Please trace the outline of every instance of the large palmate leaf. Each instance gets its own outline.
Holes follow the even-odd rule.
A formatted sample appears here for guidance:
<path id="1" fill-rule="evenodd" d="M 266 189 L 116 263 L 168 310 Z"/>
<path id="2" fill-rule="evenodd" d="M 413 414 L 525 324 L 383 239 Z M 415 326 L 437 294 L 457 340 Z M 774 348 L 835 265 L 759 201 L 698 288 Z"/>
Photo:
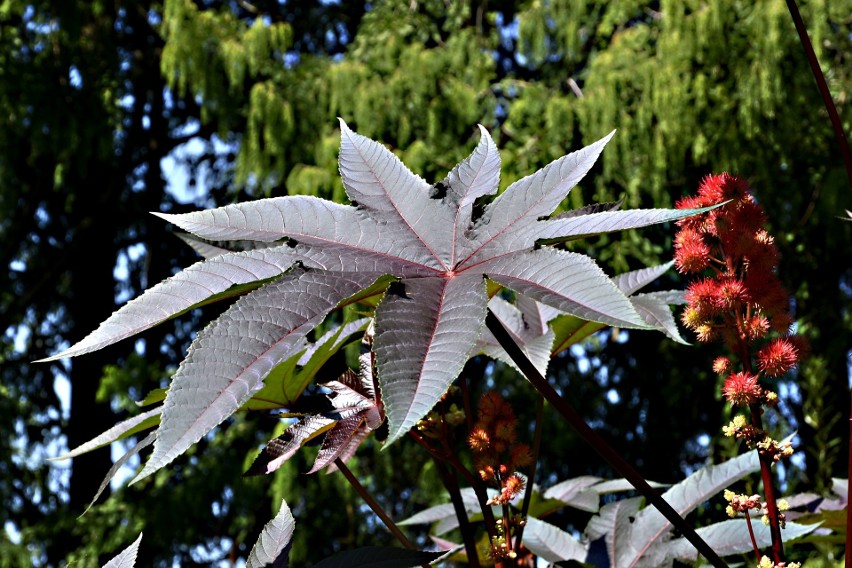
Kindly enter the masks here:
<path id="1" fill-rule="evenodd" d="M 732 519 L 701 528 L 696 531 L 720 556 L 749 553 L 753 550 L 753 543 L 745 519 Z M 664 549 L 665 561 L 670 565 L 674 559 L 682 562 L 695 563 L 698 559 L 698 553 L 694 546 L 683 538 L 678 538 L 668 542 Z M 806 525 L 791 522 L 787 522 L 782 532 L 785 543 L 811 533 L 818 528 L 820 524 Z M 760 522 L 752 521 L 752 528 L 758 548 L 766 550 L 773 543 L 769 527 Z M 646 561 L 645 566 L 660 566 Z"/>
<path id="2" fill-rule="evenodd" d="M 128 461 L 142 450 L 153 443 L 155 439 L 155 432 L 151 432 L 144 438 L 138 442 L 129 450 L 116 460 L 110 468 L 101 483 L 98 489 L 85 510 L 84 515 L 94 504 L 112 480 L 113 478 Z"/>
<path id="3" fill-rule="evenodd" d="M 313 473 L 328 466 L 338 458 L 345 461 L 352 457 L 354 451 L 367 434 L 377 428 L 384 419 L 380 400 L 376 399 L 376 393 L 372 383 L 372 376 L 365 377 L 348 370 L 337 380 L 322 384 L 330 393 L 326 395 L 328 411 L 304 416 L 288 427 L 284 434 L 269 442 L 245 475 L 269 474 L 279 468 L 305 443 L 321 435 L 325 435 L 322 446 L 309 473 Z"/>
<path id="4" fill-rule="evenodd" d="M 137 480 L 168 463 L 252 398 L 270 372 L 304 347 L 303 337 L 345 299 L 362 300 L 356 293 L 385 275 L 395 280 L 376 308 L 375 352 L 379 385 L 389 421 L 389 442 L 400 437 L 430 410 L 452 383 L 477 344 L 487 311 L 485 277 L 570 316 L 604 324 L 672 333 L 673 323 L 667 320 L 658 301 L 633 302 L 589 257 L 549 247 L 546 243 L 599 232 L 632 228 L 692 215 L 702 210 L 610 211 L 611 207 L 585 209 L 572 216 L 549 217 L 570 191 L 586 175 L 612 135 L 560 159 L 509 186 L 473 219 L 474 202 L 497 193 L 501 159 L 485 128 L 475 151 L 434 186 L 412 173 L 385 147 L 353 132 L 341 121 L 340 173 L 351 206 L 302 195 L 269 198 L 194 213 L 158 215 L 203 240 L 236 241 L 243 252 L 227 252 L 223 247 L 195 247 L 210 257 L 157 286 L 120 309 L 87 338 L 50 359 L 77 355 L 101 348 L 207 302 L 246 294 L 198 336 L 174 377 L 166 397 L 153 453 Z M 364 295 L 375 296 L 387 282 L 383 283 Z"/>
<path id="5" fill-rule="evenodd" d="M 520 295 L 517 307 L 497 296 L 489 300 L 488 307 L 500 321 L 537 369 L 544 375 L 551 357 L 551 347 L 555 336 L 547 324 L 547 320 L 541 317 L 540 303 L 533 301 L 523 302 Z M 488 329 L 484 329 L 477 346 L 477 350 L 495 359 L 499 359 L 515 368 L 515 363 L 500 345 Z M 554 309 L 554 315 L 559 313 Z"/>
<path id="6" fill-rule="evenodd" d="M 292 407 L 330 358 L 352 340 L 354 335 L 364 331 L 371 320 L 367 318 L 360 318 L 354 321 L 333 328 L 315 342 L 306 344 L 305 348 L 276 366 L 264 380 L 264 384 L 240 410 L 271 410 Z"/>
<path id="7" fill-rule="evenodd" d="M 258 287 L 265 281 L 279 276 L 287 270 L 298 260 L 289 247 L 279 247 L 272 249 L 224 254 L 206 261 L 201 261 L 149 289 L 141 296 L 131 301 L 116 312 L 83 340 L 58 354 L 43 360 L 48 361 L 79 355 L 97 350 L 138 333 L 192 309 L 226 297 L 232 297 Z"/>
<path id="8" fill-rule="evenodd" d="M 582 543 L 570 534 L 538 519 L 566 507 L 571 507 L 589 512 L 599 512 L 601 495 L 635 489 L 626 479 L 605 480 L 592 476 L 582 476 L 560 482 L 543 492 L 537 485 L 533 485 L 526 527 L 523 539 L 524 544 L 537 555 L 552 562 L 571 559 L 584 561 L 589 545 Z M 400 526 L 423 524 L 432 524 L 430 538 L 436 539 L 436 535 L 441 535 L 458 527 L 459 521 L 454 505 L 447 503 L 430 507 L 398 522 Z M 467 514 L 474 519 L 481 516 L 481 508 L 475 492 L 472 488 L 463 488 L 460 492 L 461 500 Z M 519 496 L 510 503 L 515 508 L 521 507 L 523 497 Z M 503 514 L 500 506 L 493 506 L 494 515 Z M 650 485 L 655 488 L 666 487 L 651 480 Z M 497 490 L 488 488 L 488 496 L 497 495 Z"/>
<path id="9" fill-rule="evenodd" d="M 668 291 L 637 294 L 635 293 L 660 276 L 673 266 L 673 261 L 665 264 L 641 269 L 618 275 L 611 280 L 629 298 L 635 309 L 646 322 L 679 343 L 687 343 L 681 337 L 674 320 L 670 305 L 684 304 L 684 295 L 682 291 Z M 555 336 L 551 351 L 553 355 L 582 340 L 604 327 L 602 323 L 586 320 L 573 315 L 565 315 L 558 312 L 546 312 L 546 316 L 551 323 Z"/>

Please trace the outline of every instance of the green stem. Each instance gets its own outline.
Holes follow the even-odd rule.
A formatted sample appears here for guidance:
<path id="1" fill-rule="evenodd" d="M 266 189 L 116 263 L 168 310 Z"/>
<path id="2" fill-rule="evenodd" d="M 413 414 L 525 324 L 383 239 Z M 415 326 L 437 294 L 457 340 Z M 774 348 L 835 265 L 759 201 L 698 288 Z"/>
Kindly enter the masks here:
<path id="1" fill-rule="evenodd" d="M 488 328 L 526 377 L 540 393 L 562 416 L 594 450 L 630 482 L 715 568 L 724 568 L 728 566 L 718 555 L 695 531 L 648 483 L 632 466 L 586 423 L 576 410 L 554 390 L 514 341 L 496 316 L 489 310 L 486 319 L 486 324 Z"/>

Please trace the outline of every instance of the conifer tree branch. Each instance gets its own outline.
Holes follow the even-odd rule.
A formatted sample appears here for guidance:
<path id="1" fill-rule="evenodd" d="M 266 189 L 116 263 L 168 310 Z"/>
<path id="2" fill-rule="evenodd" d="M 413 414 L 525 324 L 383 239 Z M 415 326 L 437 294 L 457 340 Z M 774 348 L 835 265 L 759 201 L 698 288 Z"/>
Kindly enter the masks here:
<path id="1" fill-rule="evenodd" d="M 555 391 L 513 340 L 497 317 L 489 309 L 486 319 L 486 325 L 502 347 L 509 355 L 524 375 L 547 401 L 551 403 L 562 416 L 594 450 L 631 483 L 715 568 L 724 568 L 728 566 L 718 555 L 672 507 L 649 485 L 647 481 L 600 436 L 590 427 L 573 407 Z"/>

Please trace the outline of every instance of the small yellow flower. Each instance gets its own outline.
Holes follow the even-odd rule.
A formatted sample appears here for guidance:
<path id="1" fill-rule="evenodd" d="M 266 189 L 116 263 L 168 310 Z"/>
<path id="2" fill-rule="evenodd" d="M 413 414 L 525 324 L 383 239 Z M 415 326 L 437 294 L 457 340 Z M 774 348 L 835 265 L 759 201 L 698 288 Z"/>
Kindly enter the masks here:
<path id="1" fill-rule="evenodd" d="M 722 430 L 725 436 L 730 437 L 735 436 L 740 429 L 746 426 L 746 421 L 745 416 L 741 415 L 737 415 L 727 426 L 723 426 Z"/>
<path id="2" fill-rule="evenodd" d="M 786 499 L 782 499 L 778 500 L 777 505 L 779 511 L 786 511 L 790 509 L 790 505 Z"/>
<path id="3" fill-rule="evenodd" d="M 763 556 L 760 561 L 759 565 L 757 566 L 760 568 L 774 568 L 774 564 L 772 560 L 767 556 Z"/>

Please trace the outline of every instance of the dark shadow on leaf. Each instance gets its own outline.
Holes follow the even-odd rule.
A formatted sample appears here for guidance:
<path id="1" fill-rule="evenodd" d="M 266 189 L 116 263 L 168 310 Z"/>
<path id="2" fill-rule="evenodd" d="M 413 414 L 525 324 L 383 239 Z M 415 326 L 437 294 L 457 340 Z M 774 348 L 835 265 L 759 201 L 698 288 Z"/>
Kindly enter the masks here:
<path id="1" fill-rule="evenodd" d="M 429 198 L 438 200 L 444 199 L 447 194 L 449 187 L 443 182 L 438 182 L 432 186 L 432 188 L 429 194 Z"/>

